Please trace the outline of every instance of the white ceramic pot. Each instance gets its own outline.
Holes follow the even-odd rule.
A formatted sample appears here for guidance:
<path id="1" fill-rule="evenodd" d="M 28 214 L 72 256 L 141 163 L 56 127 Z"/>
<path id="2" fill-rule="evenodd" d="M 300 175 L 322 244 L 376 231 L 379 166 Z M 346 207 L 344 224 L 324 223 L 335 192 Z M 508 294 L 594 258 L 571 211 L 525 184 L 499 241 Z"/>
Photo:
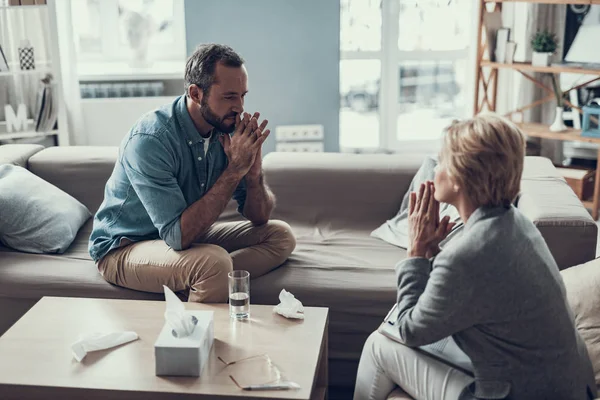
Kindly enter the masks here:
<path id="1" fill-rule="evenodd" d="M 553 53 L 545 53 L 533 52 L 532 57 L 532 65 L 535 66 L 549 66 L 550 64 L 550 57 Z"/>
<path id="2" fill-rule="evenodd" d="M 564 124 L 563 115 L 563 108 L 561 107 L 556 107 L 556 110 L 555 119 L 553 123 L 550 127 L 550 131 L 555 132 L 560 132 L 565 131 L 569 128 Z"/>

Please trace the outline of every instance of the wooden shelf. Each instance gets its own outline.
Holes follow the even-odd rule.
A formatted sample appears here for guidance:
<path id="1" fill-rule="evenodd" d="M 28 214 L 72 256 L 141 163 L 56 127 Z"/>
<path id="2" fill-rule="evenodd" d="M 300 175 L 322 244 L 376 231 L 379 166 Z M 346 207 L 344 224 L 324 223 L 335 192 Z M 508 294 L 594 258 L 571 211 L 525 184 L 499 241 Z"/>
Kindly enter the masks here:
<path id="1" fill-rule="evenodd" d="M 21 9 L 19 10 L 26 9 L 34 9 L 47 8 L 47 4 L 42 4 L 44 5 L 25 5 L 5 6 L 0 6 L 0 10 L 14 10 Z"/>
<path id="2" fill-rule="evenodd" d="M 0 76 L 14 76 L 27 75 L 31 75 L 42 74 L 52 72 L 50 68 L 37 68 L 39 69 L 29 70 L 17 70 L 5 72 L 0 72 Z"/>
<path id="3" fill-rule="evenodd" d="M 600 4 L 600 0 L 566 0 L 568 1 L 560 0 L 483 0 L 487 3 L 498 3 L 515 2 L 530 3 L 553 4 L 565 4 L 588 5 L 592 5 L 596 4 L 596 5 Z"/>
<path id="4" fill-rule="evenodd" d="M 16 139 L 27 138 L 31 138 L 51 136 L 58 135 L 58 130 L 55 130 L 47 132 L 27 131 L 23 131 L 7 133 L 0 133 L 0 140 Z"/>
<path id="5" fill-rule="evenodd" d="M 600 144 L 600 138 L 585 137 L 581 135 L 581 130 L 569 128 L 567 131 L 561 132 L 553 132 L 549 130 L 549 126 L 547 125 L 536 123 L 521 123 L 516 125 L 527 135 L 533 137 L 565 141 L 576 141 L 596 144 Z"/>
<path id="6" fill-rule="evenodd" d="M 506 64 L 482 60 L 480 65 L 484 67 L 489 67 L 495 69 L 510 69 L 524 71 L 528 71 L 546 73 L 573 73 L 595 75 L 600 75 L 600 69 L 590 69 L 574 67 L 548 66 L 549 67 L 533 66 L 529 63 L 520 63 Z"/>

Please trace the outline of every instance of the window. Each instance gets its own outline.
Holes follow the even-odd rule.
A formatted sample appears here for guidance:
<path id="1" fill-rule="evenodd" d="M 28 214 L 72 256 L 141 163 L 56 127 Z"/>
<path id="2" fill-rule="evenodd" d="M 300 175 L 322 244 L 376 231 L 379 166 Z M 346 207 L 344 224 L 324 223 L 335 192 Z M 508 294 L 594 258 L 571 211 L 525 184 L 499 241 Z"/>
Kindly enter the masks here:
<path id="1" fill-rule="evenodd" d="M 466 106 L 470 100 L 468 76 L 470 71 L 471 49 L 475 42 L 473 38 L 474 2 L 469 0 L 341 0 L 340 81 L 341 108 L 340 113 L 340 147 L 344 150 L 363 148 L 401 149 L 414 142 L 430 142 L 439 138 L 443 130 L 453 119 L 467 116 L 469 111 Z"/>
<path id="2" fill-rule="evenodd" d="M 143 75 L 145 71 L 182 73 L 182 66 L 186 56 L 184 10 L 183 0 L 71 0 L 71 14 L 79 73 L 82 77 L 98 75 L 125 74 L 135 69 L 135 75 Z"/>

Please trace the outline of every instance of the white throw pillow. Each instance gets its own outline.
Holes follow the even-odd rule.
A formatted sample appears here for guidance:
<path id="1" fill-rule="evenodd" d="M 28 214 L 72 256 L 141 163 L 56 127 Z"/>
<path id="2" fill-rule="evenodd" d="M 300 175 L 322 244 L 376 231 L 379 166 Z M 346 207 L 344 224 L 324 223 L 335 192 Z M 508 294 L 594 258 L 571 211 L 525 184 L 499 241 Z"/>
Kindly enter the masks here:
<path id="1" fill-rule="evenodd" d="M 76 199 L 22 167 L 6 164 L 0 166 L 0 241 L 7 246 L 17 250 L 33 253 L 63 253 L 71 244 L 80 228 L 91 216 L 89 210 Z"/>

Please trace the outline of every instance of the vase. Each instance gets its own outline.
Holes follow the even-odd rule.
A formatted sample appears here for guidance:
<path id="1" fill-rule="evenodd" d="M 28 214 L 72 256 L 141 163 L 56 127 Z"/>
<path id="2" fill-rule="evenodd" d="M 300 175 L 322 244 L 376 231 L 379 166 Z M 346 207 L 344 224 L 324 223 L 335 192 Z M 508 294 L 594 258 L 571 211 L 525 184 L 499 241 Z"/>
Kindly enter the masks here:
<path id="1" fill-rule="evenodd" d="M 551 65 L 550 64 L 550 57 L 552 53 L 547 52 L 543 53 L 537 52 L 533 52 L 532 57 L 532 66 L 542 66 L 542 67 Z"/>
<path id="2" fill-rule="evenodd" d="M 560 132 L 565 131 L 569 128 L 564 124 L 563 115 L 563 108 L 561 107 L 556 107 L 556 110 L 555 119 L 549 129 L 553 132 Z"/>

